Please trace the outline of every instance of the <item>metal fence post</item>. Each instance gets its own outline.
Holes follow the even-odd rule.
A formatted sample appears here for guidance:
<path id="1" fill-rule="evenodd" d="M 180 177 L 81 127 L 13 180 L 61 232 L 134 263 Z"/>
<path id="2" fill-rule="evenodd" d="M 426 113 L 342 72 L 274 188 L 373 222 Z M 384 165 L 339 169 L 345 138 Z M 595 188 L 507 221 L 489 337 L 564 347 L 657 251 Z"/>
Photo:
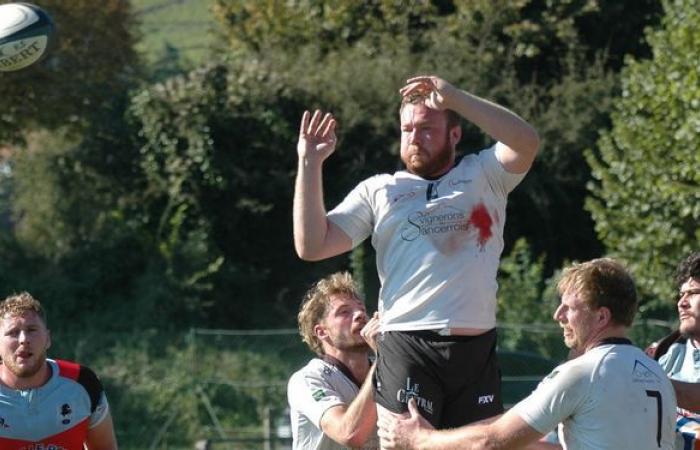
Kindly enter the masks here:
<path id="1" fill-rule="evenodd" d="M 271 408 L 269 406 L 265 406 L 263 414 L 263 421 L 264 443 L 264 450 L 271 450 L 274 448 L 273 437 L 274 439 L 273 433 Z"/>

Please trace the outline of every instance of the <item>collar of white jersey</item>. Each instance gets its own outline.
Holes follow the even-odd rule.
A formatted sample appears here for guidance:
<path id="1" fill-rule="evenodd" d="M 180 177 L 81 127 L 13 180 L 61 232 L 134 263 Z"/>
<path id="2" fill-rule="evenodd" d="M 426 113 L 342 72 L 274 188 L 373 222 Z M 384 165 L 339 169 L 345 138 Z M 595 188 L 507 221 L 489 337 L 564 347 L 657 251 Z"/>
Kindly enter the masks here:
<path id="1" fill-rule="evenodd" d="M 597 347 L 607 345 L 633 345 L 632 341 L 627 338 L 621 337 L 611 337 L 607 338 L 604 338 L 593 347 Z"/>

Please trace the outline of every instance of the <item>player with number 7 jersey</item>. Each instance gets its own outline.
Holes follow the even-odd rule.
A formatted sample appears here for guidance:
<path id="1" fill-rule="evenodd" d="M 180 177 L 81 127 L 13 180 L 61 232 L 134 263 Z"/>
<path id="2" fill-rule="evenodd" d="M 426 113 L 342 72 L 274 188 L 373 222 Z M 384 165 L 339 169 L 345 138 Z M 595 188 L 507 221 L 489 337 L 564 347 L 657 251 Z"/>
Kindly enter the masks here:
<path id="1" fill-rule="evenodd" d="M 544 433 L 558 427 L 559 441 L 568 443 L 566 449 L 625 449 L 646 450 L 661 449 L 670 450 L 674 448 L 676 399 L 672 385 L 665 373 L 658 364 L 625 338 L 610 338 L 602 341 L 595 347 L 582 355 L 557 367 L 540 384 L 532 394 L 513 408 L 516 413 L 533 428 Z"/>

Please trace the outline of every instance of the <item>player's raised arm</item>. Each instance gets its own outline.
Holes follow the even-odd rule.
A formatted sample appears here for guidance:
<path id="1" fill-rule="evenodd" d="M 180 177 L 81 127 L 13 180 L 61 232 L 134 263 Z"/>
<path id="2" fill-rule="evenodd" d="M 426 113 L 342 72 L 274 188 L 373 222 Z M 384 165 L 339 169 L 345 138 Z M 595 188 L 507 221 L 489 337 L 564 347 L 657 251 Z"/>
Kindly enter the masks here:
<path id="1" fill-rule="evenodd" d="M 487 134 L 504 145 L 498 145 L 496 155 L 506 171 L 513 173 L 523 173 L 529 169 L 539 149 L 539 138 L 537 132 L 530 124 L 513 112 L 501 106 L 457 88 L 441 78 L 434 76 L 420 76 L 408 79 L 406 85 L 400 90 L 401 96 L 422 95 L 428 95 L 428 106 L 439 110 L 449 109 L 454 111 L 477 126 Z"/>
<path id="2" fill-rule="evenodd" d="M 337 138 L 335 133 L 336 121 L 332 114 L 317 110 L 312 114 L 306 110 L 302 117 L 297 147 L 298 159 L 298 171 L 296 179 L 293 206 L 294 248 L 301 259 L 308 260 L 321 260 L 350 250 L 353 242 L 343 231 L 327 219 L 323 195 L 322 164 L 335 150 Z"/>

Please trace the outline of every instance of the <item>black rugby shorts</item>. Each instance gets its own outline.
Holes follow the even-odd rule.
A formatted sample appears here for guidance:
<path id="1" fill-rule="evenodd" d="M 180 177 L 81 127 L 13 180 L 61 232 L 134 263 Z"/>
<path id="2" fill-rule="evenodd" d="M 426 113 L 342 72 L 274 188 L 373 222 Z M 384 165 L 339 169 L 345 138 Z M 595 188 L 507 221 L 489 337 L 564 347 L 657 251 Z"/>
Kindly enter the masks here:
<path id="1" fill-rule="evenodd" d="M 396 413 L 406 412 L 408 399 L 414 398 L 422 415 L 436 428 L 452 428 L 494 416 L 503 412 L 500 369 L 496 354 L 497 332 L 493 329 L 479 336 L 443 336 L 433 331 L 392 331 L 383 333 L 378 340 L 378 357 L 374 380 L 376 402 L 385 408 Z"/>

